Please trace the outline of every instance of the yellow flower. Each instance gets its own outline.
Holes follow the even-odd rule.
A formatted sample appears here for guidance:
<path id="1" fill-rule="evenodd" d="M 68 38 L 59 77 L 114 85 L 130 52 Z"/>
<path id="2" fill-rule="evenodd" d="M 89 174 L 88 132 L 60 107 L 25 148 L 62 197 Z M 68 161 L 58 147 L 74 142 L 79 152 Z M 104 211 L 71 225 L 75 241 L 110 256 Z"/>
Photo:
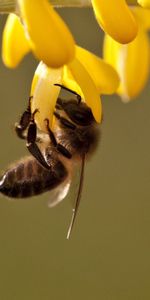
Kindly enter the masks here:
<path id="1" fill-rule="evenodd" d="M 146 8 L 150 8 L 150 0 L 139 0 L 137 1 L 142 7 Z"/>
<path id="2" fill-rule="evenodd" d="M 130 42 L 136 37 L 138 29 L 138 26 L 135 18 L 128 6 L 125 0 L 112 0 L 114 1 L 106 0 L 91 0 L 97 21 L 105 32 L 109 35 L 115 40 L 120 43 L 125 44 Z"/>
<path id="3" fill-rule="evenodd" d="M 35 115 L 36 121 L 39 129 L 46 131 L 44 119 L 47 118 L 52 126 L 54 108 L 60 91 L 60 87 L 54 85 L 55 83 L 62 84 L 78 93 L 91 109 L 95 118 L 96 122 L 101 122 L 102 112 L 101 102 L 100 95 L 104 93 L 109 94 L 114 93 L 119 83 L 119 79 L 117 73 L 113 69 L 113 68 L 106 63 L 101 59 L 86 50 L 76 46 L 76 57 L 72 62 L 68 64 L 63 67 L 56 69 L 48 68 L 45 64 L 41 62 L 37 68 L 33 80 L 31 90 L 31 95 L 33 95 L 32 108 L 31 106 L 32 112 L 37 108 L 39 109 L 40 113 Z"/>
<path id="4" fill-rule="evenodd" d="M 138 23 L 135 16 L 133 12 L 128 5 L 126 0 L 112 0 L 114 1 L 106 0 L 91 0 L 95 16 L 100 26 L 104 31 L 105 33 L 109 35 L 116 41 L 122 44 L 126 44 L 134 40 L 137 35 L 138 31 Z M 131 1 L 131 0 L 129 2 L 135 5 L 139 4 L 140 5 L 144 8 L 150 8 L 150 0 L 135 0 Z"/>
<path id="5" fill-rule="evenodd" d="M 148 78 L 150 66 L 150 46 L 148 34 L 148 29 L 150 29 L 150 11 L 142 8 L 137 7 L 132 10 L 139 25 L 139 30 L 136 39 L 130 43 L 125 45 L 122 45 L 113 40 L 110 36 L 106 35 L 104 42 L 104 56 L 105 60 L 109 63 L 115 68 L 118 73 L 120 77 L 120 83 L 119 87 L 117 91 L 119 95 L 121 95 L 123 101 L 126 102 L 135 97 L 141 92 L 145 85 Z"/>
<path id="6" fill-rule="evenodd" d="M 11 68 L 16 67 L 24 56 L 26 54 L 31 50 L 38 59 L 41 60 L 50 67 L 57 68 L 69 62 L 74 58 L 75 52 L 75 45 L 74 40 L 69 30 L 66 25 L 53 8 L 47 0 L 18 0 L 19 17 L 14 14 L 9 15 L 7 20 L 3 34 L 2 53 L 3 60 L 6 65 Z"/>

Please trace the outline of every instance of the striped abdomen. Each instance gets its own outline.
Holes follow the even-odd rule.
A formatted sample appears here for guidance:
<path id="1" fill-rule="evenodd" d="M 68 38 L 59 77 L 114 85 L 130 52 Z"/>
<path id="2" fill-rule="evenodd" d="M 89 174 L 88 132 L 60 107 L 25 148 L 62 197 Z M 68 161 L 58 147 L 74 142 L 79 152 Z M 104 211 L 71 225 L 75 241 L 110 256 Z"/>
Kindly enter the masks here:
<path id="1" fill-rule="evenodd" d="M 50 169 L 48 170 L 43 168 L 37 161 L 37 160 L 32 157 L 28 157 L 23 160 L 19 161 L 4 173 L 1 178 L 0 183 L 0 192 L 10 197 L 17 198 L 23 198 L 32 196 L 37 195 L 52 189 L 59 185 L 67 176 L 67 171 L 64 166 L 60 161 L 55 159 L 51 159 Z"/>

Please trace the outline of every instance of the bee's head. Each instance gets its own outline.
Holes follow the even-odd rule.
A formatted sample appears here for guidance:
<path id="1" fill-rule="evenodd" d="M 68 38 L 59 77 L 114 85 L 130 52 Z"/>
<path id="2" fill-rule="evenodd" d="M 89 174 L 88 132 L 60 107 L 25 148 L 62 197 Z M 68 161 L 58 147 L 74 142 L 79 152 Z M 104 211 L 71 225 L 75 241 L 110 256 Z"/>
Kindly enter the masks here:
<path id="1" fill-rule="evenodd" d="M 91 109 L 83 102 L 79 102 L 76 100 L 72 99 L 68 100 L 63 100 L 65 99 L 58 98 L 57 104 L 64 110 L 67 115 L 70 119 L 72 121 L 76 124 L 80 126 L 86 126 L 90 125 L 94 122 L 95 122 Z"/>

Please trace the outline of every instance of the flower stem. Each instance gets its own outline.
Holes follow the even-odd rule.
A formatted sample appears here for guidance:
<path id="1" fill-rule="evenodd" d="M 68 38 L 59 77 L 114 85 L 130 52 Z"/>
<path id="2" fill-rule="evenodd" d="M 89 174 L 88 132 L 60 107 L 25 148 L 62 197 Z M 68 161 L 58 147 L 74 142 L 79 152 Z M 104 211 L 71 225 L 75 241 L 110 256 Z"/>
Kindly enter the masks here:
<path id="1" fill-rule="evenodd" d="M 0 13 L 3 14 L 1 13 L 6 13 L 15 12 L 16 4 L 15 0 L 0 0 Z"/>
<path id="2" fill-rule="evenodd" d="M 55 7 L 90 7 L 91 5 L 91 0 L 51 0 L 50 3 Z"/>
<path id="3" fill-rule="evenodd" d="M 55 7 L 89 7 L 91 6 L 91 0 L 50 0 L 50 3 Z M 18 11 L 17 10 L 17 0 L 0 0 L 0 14 L 5 13 L 9 13 Z M 128 0 L 126 1 L 130 4 L 136 4 L 136 0 Z"/>

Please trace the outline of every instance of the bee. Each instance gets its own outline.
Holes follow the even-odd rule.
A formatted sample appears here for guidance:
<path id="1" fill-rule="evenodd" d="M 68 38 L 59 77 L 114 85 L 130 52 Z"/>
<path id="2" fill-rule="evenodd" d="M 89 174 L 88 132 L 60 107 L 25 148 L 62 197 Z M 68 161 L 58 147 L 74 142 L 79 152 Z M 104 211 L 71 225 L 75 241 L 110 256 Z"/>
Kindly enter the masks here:
<path id="1" fill-rule="evenodd" d="M 72 230 L 80 202 L 83 183 L 85 162 L 95 150 L 99 140 L 100 132 L 99 126 L 96 122 L 94 118 L 91 110 L 76 92 L 69 89 L 59 84 L 54 84 L 76 95 L 75 99 L 65 100 L 67 99 L 58 98 L 56 104 L 54 113 L 55 119 L 53 130 L 50 128 L 48 119 L 44 120 L 47 132 L 40 132 L 35 121 L 35 114 L 40 113 L 37 107 L 33 113 L 31 111 L 31 105 L 32 97 L 29 98 L 29 103 L 27 109 L 22 115 L 19 122 L 14 127 L 19 138 L 26 140 L 26 145 L 31 155 L 16 162 L 5 171 L 1 177 L 0 182 L 0 192 L 5 195 L 11 198 L 25 198 L 41 194 L 51 190 L 49 204 L 50 207 L 54 206 L 64 199 L 68 193 L 73 179 L 73 173 L 77 166 L 80 172 L 77 194 L 70 224 L 68 231 L 67 238 L 69 238 Z"/>

